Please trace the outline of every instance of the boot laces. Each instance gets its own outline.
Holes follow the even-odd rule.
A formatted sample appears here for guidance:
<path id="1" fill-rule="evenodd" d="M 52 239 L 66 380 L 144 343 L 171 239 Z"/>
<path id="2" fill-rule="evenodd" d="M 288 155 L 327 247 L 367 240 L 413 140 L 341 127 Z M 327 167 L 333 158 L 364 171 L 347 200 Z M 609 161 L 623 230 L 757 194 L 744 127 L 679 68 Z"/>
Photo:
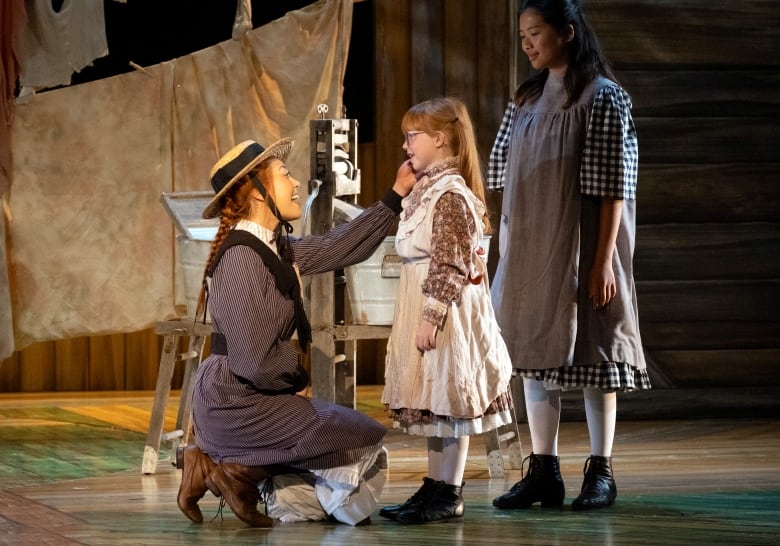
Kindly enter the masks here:
<path id="1" fill-rule="evenodd" d="M 510 488 L 510 492 L 514 492 L 523 487 L 525 483 L 530 479 L 532 475 L 539 471 L 541 463 L 539 459 L 532 454 L 524 458 L 521 464 L 521 480 L 516 483 Z M 527 473 L 525 471 L 525 465 L 526 461 L 529 461 Z"/>
<path id="2" fill-rule="evenodd" d="M 215 521 L 219 516 L 220 520 L 220 521 L 224 521 L 223 510 L 224 506 L 226 505 L 226 501 L 224 497 L 225 496 L 221 496 L 216 514 L 214 516 L 211 521 Z"/>
<path id="3" fill-rule="evenodd" d="M 582 493 L 597 493 L 599 489 L 598 486 L 601 478 L 606 479 L 606 477 L 600 475 L 598 468 L 593 461 L 595 459 L 591 456 L 586 459 L 583 470 L 584 475 L 583 484 L 581 489 Z"/>
<path id="4" fill-rule="evenodd" d="M 265 509 L 265 514 L 268 515 L 268 505 L 274 500 L 275 494 L 275 490 L 272 477 L 270 475 L 268 478 L 260 482 L 258 486 L 258 492 L 259 502 L 263 504 Z"/>

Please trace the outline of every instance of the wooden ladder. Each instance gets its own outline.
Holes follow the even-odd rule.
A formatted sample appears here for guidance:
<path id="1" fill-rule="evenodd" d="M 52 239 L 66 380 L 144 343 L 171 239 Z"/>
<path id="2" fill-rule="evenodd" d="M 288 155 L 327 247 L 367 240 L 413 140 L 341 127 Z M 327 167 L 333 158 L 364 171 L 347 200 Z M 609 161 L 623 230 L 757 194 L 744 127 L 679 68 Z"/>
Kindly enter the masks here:
<path id="1" fill-rule="evenodd" d="M 502 445 L 505 446 L 510 469 L 521 469 L 523 458 L 522 444 L 520 440 L 516 407 L 523 407 L 524 401 L 522 390 L 522 381 L 519 381 L 521 387 L 517 387 L 517 378 L 513 377 L 510 382 L 513 398 L 513 403 L 511 408 L 512 422 L 489 432 L 484 435 L 485 446 L 487 454 L 488 469 L 490 478 L 505 478 L 505 469 Z"/>
<path id="2" fill-rule="evenodd" d="M 211 334 L 212 324 L 193 321 L 192 319 L 182 319 L 156 322 L 155 332 L 164 337 L 154 399 L 143 457 L 142 470 L 143 474 L 154 474 L 159 460 L 160 444 L 163 439 L 173 441 L 172 460 L 176 466 L 176 447 L 187 445 L 189 438 L 192 421 L 191 406 L 193 379 L 202 358 L 206 337 Z M 186 361 L 175 431 L 163 434 L 164 421 L 175 365 L 181 361 Z M 177 352 L 182 336 L 189 337 L 188 351 L 181 353 Z"/>

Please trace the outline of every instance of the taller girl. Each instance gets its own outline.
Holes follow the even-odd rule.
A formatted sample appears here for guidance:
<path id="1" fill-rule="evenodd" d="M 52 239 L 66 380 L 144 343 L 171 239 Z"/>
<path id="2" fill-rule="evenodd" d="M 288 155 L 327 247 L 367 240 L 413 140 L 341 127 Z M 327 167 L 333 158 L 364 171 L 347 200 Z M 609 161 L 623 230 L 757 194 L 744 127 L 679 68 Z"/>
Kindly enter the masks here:
<path id="1" fill-rule="evenodd" d="M 419 180 L 404 202 L 396 237 L 396 250 L 403 260 L 393 326 L 387 349 L 385 384 L 382 400 L 398 428 L 427 438 L 428 474 L 419 490 L 403 504 L 382 508 L 379 515 L 403 523 L 424 523 L 445 521 L 463 517 L 462 483 L 470 435 L 482 433 L 511 422 L 510 358 L 495 319 L 487 282 L 485 258 L 480 246 L 484 231 L 488 229 L 483 184 L 471 120 L 462 101 L 447 97 L 426 101 L 412 107 L 403 117 L 404 149 Z"/>
<path id="2" fill-rule="evenodd" d="M 651 388 L 641 343 L 632 262 L 634 247 L 638 148 L 629 95 L 617 84 L 577 0 L 525 0 L 520 7 L 519 27 L 523 50 L 537 73 L 519 86 L 504 115 L 488 165 L 488 189 L 504 189 L 499 242 L 500 256 L 492 292 L 497 317 L 518 375 L 522 377 L 532 446 L 528 474 L 505 494 L 492 501 L 497 508 L 526 508 L 539 501 L 543 507 L 562 507 L 565 494 L 557 449 L 561 388 L 583 388 L 591 452 L 585 463 L 582 490 L 571 506 L 575 511 L 612 506 L 617 494 L 611 463 L 616 417 L 616 391 Z"/>

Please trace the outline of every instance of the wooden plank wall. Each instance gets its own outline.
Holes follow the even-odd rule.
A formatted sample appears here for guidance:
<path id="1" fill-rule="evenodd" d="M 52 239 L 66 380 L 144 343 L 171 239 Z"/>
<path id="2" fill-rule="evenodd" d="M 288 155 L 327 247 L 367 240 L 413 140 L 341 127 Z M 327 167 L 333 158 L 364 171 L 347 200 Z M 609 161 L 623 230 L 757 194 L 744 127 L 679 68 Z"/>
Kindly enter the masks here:
<path id="1" fill-rule="evenodd" d="M 585 3 L 586 12 L 616 70 L 618 78 L 632 95 L 640 142 L 640 170 L 636 266 L 643 338 L 658 387 L 780 386 L 780 169 L 778 115 L 780 111 L 780 72 L 778 66 L 780 12 L 775 2 L 730 0 L 600 0 Z M 486 158 L 510 89 L 527 75 L 527 65 L 514 48 L 513 2 L 380 1 L 375 2 L 377 39 L 377 116 L 375 146 L 376 180 L 392 173 L 401 158 L 399 120 L 408 105 L 436 94 L 455 94 L 464 99 L 476 121 L 481 152 Z M 493 218 L 500 206 L 500 196 L 490 195 Z M 379 367 L 383 352 L 379 346 L 376 357 Z M 491 251 L 492 269 L 497 258 Z"/>
<path id="2" fill-rule="evenodd" d="M 638 193 L 638 229 L 635 261 L 643 339 L 649 357 L 671 385 L 683 387 L 780 385 L 780 213 L 780 147 L 780 72 L 778 66 L 780 12 L 775 2 L 731 0 L 611 0 L 588 3 L 589 17 L 617 71 L 618 77 L 634 98 L 634 114 L 640 141 L 640 177 Z"/>
<path id="3" fill-rule="evenodd" d="M 617 72 L 618 79 L 632 95 L 640 143 L 640 169 L 636 263 L 642 333 L 657 385 L 682 387 L 729 386 L 780 386 L 780 136 L 778 120 L 780 113 L 780 11 L 775 0 L 589 0 L 585 10 Z M 373 11 L 375 116 L 373 140 L 361 144 L 359 153 L 363 179 L 362 204 L 368 204 L 381 197 L 405 156 L 401 148 L 400 118 L 410 105 L 435 95 L 452 94 L 464 99 L 475 121 L 481 154 L 486 159 L 511 89 L 528 74 L 527 63 L 517 50 L 514 0 L 368 0 Z M 153 389 L 160 349 L 158 338 L 150 331 L 36 344 L 12 357 L 0 366 L 0 391 Z M 359 341 L 359 383 L 382 383 L 384 341 Z M 500 194 L 489 195 L 493 218 L 500 206 Z"/>
<path id="4" fill-rule="evenodd" d="M 453 95 L 463 100 L 469 110 L 477 132 L 478 144 L 483 160 L 487 160 L 500 120 L 512 90 L 519 77 L 527 75 L 527 63 L 515 63 L 516 45 L 516 8 L 514 0 L 373 0 L 375 35 L 376 118 L 374 139 L 360 148 L 363 181 L 375 180 L 376 189 L 372 193 L 364 181 L 362 203 L 367 204 L 380 197 L 406 156 L 402 148 L 401 118 L 411 105 L 438 95 Z M 358 382 L 370 384 L 382 384 L 384 375 L 385 341 L 361 341 L 358 345 Z M 500 195 L 489 196 L 494 226 L 498 224 L 495 214 L 500 208 Z M 498 245 L 491 245 L 491 251 L 495 251 Z"/>
<path id="5" fill-rule="evenodd" d="M 85 337 L 36 343 L 21 351 L 17 351 L 0 365 L 0 392 L 94 391 L 113 390 L 154 390 L 161 351 L 161 340 L 152 329 L 132 333 Z M 174 387 L 180 386 L 183 375 L 183 365 L 179 364 L 175 372 L 173 383 Z M 188 340 L 183 338 L 179 350 L 184 352 Z"/>
<path id="6" fill-rule="evenodd" d="M 468 107 L 476 126 L 480 150 L 486 160 L 515 78 L 513 73 L 520 69 L 507 61 L 514 57 L 513 47 L 514 11 L 512 0 L 460 0 L 456 2 L 441 0 L 375 0 L 376 105 L 375 135 L 372 145 L 374 151 L 375 178 L 380 186 L 393 175 L 406 154 L 402 151 L 401 117 L 411 105 L 437 95 L 453 95 L 462 99 Z"/>

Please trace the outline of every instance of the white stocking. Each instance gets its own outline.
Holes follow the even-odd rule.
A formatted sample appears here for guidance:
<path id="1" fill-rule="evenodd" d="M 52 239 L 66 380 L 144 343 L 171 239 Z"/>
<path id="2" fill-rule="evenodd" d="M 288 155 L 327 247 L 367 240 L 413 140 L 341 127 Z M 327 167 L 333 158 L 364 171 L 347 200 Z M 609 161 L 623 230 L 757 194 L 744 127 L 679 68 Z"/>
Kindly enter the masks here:
<path id="1" fill-rule="evenodd" d="M 428 461 L 428 477 L 436 481 L 441 480 L 442 469 L 443 447 L 442 438 L 436 437 L 427 437 Z"/>
<path id="2" fill-rule="evenodd" d="M 583 392 L 586 416 L 590 438 L 591 450 L 591 455 L 606 457 L 611 457 L 614 438 L 616 421 L 616 392 L 606 393 L 597 389 L 585 388 Z"/>
<path id="3" fill-rule="evenodd" d="M 557 455 L 557 442 L 561 408 L 560 399 L 560 389 L 547 390 L 542 381 L 524 378 L 524 393 L 533 453 L 539 455 Z"/>
<path id="4" fill-rule="evenodd" d="M 441 474 L 439 479 L 443 480 L 446 484 L 460 486 L 463 482 L 463 477 L 468 453 L 469 441 L 469 436 L 465 436 L 458 438 L 442 438 L 443 445 L 442 456 Z"/>

